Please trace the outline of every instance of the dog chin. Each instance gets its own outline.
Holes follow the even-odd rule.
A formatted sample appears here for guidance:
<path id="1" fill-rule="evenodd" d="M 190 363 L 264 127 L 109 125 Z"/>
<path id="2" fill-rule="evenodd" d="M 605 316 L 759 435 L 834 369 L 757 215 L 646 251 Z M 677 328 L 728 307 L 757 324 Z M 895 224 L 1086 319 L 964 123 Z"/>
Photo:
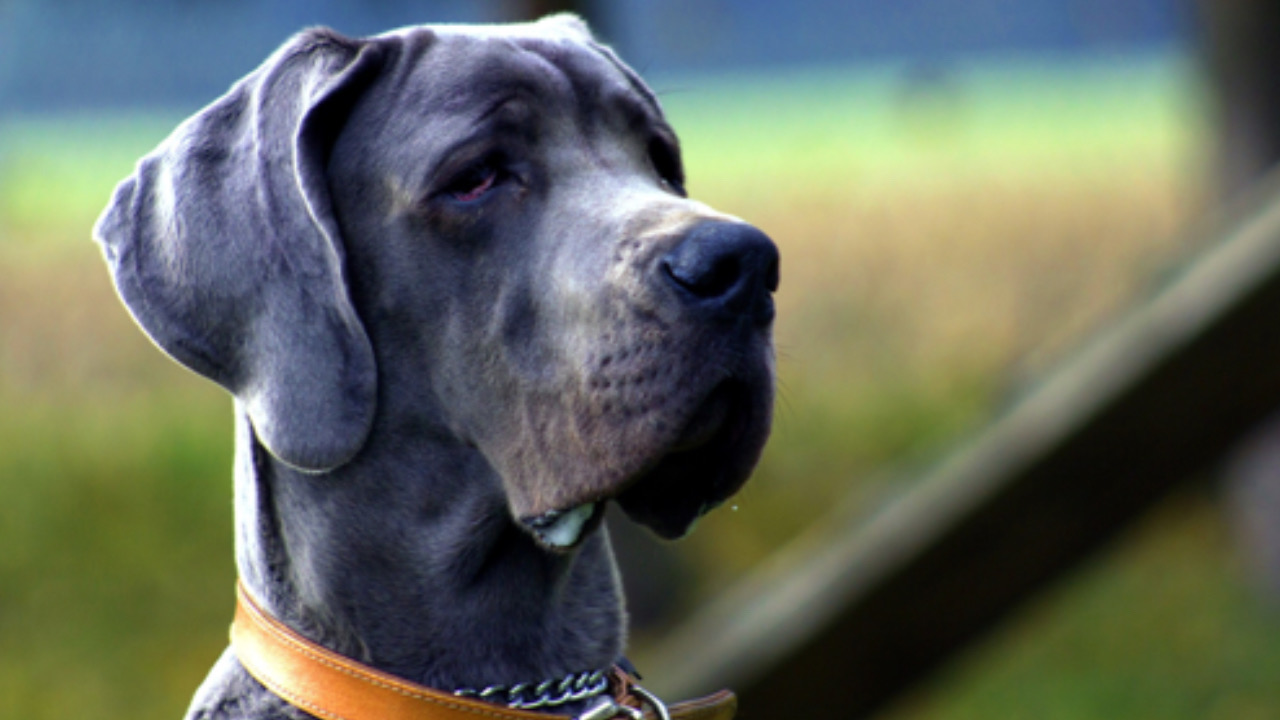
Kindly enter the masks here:
<path id="1" fill-rule="evenodd" d="M 716 387 L 686 422 L 682 431 L 641 471 L 605 497 L 596 497 L 521 520 L 522 524 L 545 549 L 562 552 L 574 549 L 602 523 L 605 505 L 614 500 L 631 520 L 645 526 L 664 539 L 677 539 L 687 534 L 701 516 L 723 503 L 743 486 L 754 468 L 768 436 L 771 417 L 771 392 L 741 381 L 729 380 Z"/>
<path id="2" fill-rule="evenodd" d="M 667 455 L 615 499 L 631 520 L 647 527 L 660 537 L 671 540 L 681 538 L 690 531 L 698 519 L 733 496 L 747 480 L 763 447 L 768 425 L 754 420 L 751 415 L 730 410 L 720 428 L 704 443 L 676 450 Z"/>

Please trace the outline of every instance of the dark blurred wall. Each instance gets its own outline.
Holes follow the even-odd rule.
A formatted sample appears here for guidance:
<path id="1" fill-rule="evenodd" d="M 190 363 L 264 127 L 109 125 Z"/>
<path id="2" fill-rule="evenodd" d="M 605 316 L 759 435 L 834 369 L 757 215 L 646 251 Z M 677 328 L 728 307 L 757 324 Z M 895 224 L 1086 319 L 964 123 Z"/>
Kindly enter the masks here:
<path id="1" fill-rule="evenodd" d="M 195 107 L 219 95 L 236 79 L 253 69 L 290 35 L 307 26 L 328 25 L 348 34 L 369 34 L 404 25 L 425 22 L 483 22 L 499 20 L 504 9 L 502 0 L 455 2 L 447 0 L 367 0 L 363 2 L 331 0 L 0 0 L 0 111 L 79 110 L 115 106 Z"/>
<path id="2" fill-rule="evenodd" d="M 205 102 L 255 66 L 290 34 L 309 25 L 324 24 L 357 36 L 422 22 L 486 22 L 524 18 L 570 8 L 588 16 L 598 33 L 643 73 L 888 60 L 938 61 L 963 56 L 1008 53 L 1070 54 L 1161 49 L 1176 44 L 1189 32 L 1178 0 L 790 0 L 405 0 L 0 0 L 0 113 L 146 105 L 186 109 Z"/>
<path id="3" fill-rule="evenodd" d="M 1189 35 L 1189 15 L 1178 0 L 788 0 L 620 0 L 609 3 L 604 31 L 631 62 L 646 71 L 710 70 L 750 66 L 891 60 L 938 61 L 973 55 L 1020 53 L 1078 54 L 1167 48 L 1183 41 Z"/>

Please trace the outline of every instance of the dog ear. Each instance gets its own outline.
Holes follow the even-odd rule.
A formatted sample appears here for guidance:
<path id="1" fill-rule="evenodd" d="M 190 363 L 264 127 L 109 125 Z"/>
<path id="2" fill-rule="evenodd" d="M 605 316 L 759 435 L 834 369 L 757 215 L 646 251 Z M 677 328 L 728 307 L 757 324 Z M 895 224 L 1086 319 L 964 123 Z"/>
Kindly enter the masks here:
<path id="1" fill-rule="evenodd" d="M 214 103 L 182 124 L 123 181 L 95 227 L 118 292 L 138 323 L 160 348 L 184 365 L 226 387 L 245 408 L 260 440 L 273 455 L 295 468 L 318 473 L 348 462 L 362 448 L 373 421 L 377 379 L 372 347 L 347 293 L 343 242 L 331 206 L 326 170 L 329 151 L 351 108 L 381 68 L 383 48 L 375 42 L 354 41 L 324 30 L 311 30 L 296 37 Z"/>

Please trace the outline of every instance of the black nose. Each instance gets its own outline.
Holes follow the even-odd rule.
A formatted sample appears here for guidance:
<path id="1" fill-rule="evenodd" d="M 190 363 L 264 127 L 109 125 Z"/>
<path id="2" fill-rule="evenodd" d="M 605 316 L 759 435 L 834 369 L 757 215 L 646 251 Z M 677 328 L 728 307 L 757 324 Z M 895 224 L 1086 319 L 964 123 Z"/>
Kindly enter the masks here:
<path id="1" fill-rule="evenodd" d="M 771 239 L 761 231 L 750 225 L 717 221 L 703 223 L 693 228 L 660 262 L 661 272 L 687 302 L 722 317 L 747 315 L 760 325 L 766 325 L 774 319 L 773 295 L 779 284 L 779 253 Z"/>

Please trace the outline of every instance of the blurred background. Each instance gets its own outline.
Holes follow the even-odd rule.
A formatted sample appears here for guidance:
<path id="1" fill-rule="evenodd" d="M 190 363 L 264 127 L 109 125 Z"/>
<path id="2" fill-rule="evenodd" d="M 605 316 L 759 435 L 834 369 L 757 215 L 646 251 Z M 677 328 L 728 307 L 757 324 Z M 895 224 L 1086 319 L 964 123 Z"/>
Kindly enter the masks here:
<path id="1" fill-rule="evenodd" d="M 693 612 L 836 508 L 867 519 L 910 494 L 922 472 L 1001 413 L 1088 337 L 1145 300 L 1213 239 L 1199 229 L 1249 189 L 1280 152 L 1279 18 L 1266 1 L 1116 0 L 635 0 L 582 2 L 399 0 L 0 0 L 0 718 L 177 718 L 223 646 L 232 609 L 231 403 L 219 389 L 172 364 L 147 342 L 116 299 L 89 230 L 116 182 L 177 123 L 252 69 L 293 31 L 320 23 L 357 36 L 412 23 L 504 21 L 573 8 L 650 81 L 682 137 L 693 196 L 763 227 L 778 243 L 784 259 L 777 328 L 780 389 L 774 437 L 751 485 L 679 545 L 663 545 L 613 522 L 635 624 L 633 651 L 640 664 Z M 1280 493 L 1265 451 L 1254 450 L 1174 486 L 1070 573 L 1064 573 L 965 647 L 872 708 L 881 718 L 1280 718 L 1280 615 L 1272 554 Z M 946 614 L 949 598 L 924 598 Z"/>

